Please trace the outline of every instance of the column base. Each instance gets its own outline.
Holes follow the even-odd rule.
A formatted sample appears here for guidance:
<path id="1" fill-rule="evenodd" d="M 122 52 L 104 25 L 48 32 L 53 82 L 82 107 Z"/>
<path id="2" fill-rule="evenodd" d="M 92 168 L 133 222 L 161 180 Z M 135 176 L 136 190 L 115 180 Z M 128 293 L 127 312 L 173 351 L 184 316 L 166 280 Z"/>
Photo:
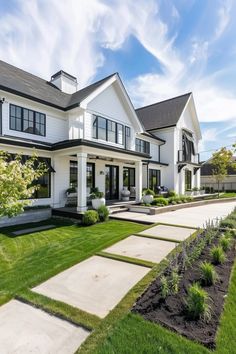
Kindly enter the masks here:
<path id="1" fill-rule="evenodd" d="M 87 211 L 88 207 L 87 209 L 87 206 L 80 206 L 82 207 L 77 207 L 77 212 L 82 212 Z"/>

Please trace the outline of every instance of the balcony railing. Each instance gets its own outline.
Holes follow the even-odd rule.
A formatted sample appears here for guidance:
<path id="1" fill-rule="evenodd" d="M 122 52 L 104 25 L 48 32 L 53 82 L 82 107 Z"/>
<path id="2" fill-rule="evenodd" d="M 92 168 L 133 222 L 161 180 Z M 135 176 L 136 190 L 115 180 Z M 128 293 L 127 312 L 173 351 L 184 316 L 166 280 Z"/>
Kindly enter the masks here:
<path id="1" fill-rule="evenodd" d="M 183 163 L 190 163 L 199 164 L 200 162 L 200 157 L 199 153 L 193 155 L 192 153 L 190 158 L 189 156 L 186 157 L 183 151 L 184 150 L 178 150 L 178 162 Z"/>

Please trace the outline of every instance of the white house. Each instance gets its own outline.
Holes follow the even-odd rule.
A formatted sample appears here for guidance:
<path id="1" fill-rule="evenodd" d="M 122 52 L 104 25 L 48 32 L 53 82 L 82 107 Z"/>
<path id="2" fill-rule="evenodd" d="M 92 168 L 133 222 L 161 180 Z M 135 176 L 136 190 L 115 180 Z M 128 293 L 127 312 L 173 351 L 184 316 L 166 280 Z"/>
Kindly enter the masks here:
<path id="1" fill-rule="evenodd" d="M 184 194 L 186 189 L 200 186 L 200 176 L 198 154 L 198 145 L 201 135 L 193 98 L 191 93 L 135 110 L 118 74 L 113 74 L 80 90 L 76 78 L 61 70 L 52 76 L 49 82 L 4 62 L 0 60 L 0 148 L 13 154 L 20 153 L 28 156 L 35 152 L 48 166 L 48 173 L 38 181 L 41 186 L 36 195 L 36 205 L 50 205 L 55 208 L 62 207 L 66 204 L 66 190 L 71 186 L 77 186 L 77 211 L 84 211 L 87 207 L 87 198 L 92 187 L 97 187 L 104 192 L 107 200 L 119 200 L 124 184 L 129 189 L 134 187 L 136 200 L 140 202 L 143 186 L 155 189 L 160 185 L 173 189 L 178 193 Z"/>

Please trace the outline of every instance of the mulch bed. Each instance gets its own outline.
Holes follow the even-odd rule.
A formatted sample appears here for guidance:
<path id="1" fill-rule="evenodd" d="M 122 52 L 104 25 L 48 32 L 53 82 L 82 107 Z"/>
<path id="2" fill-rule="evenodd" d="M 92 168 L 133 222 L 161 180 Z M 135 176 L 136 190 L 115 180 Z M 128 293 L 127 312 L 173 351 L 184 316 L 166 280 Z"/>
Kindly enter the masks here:
<path id="1" fill-rule="evenodd" d="M 211 318 L 209 322 L 205 322 L 201 319 L 193 321 L 186 318 L 185 311 L 185 301 L 188 287 L 193 283 L 200 280 L 199 264 L 205 260 L 211 262 L 210 250 L 214 245 L 218 244 L 218 236 L 210 245 L 206 246 L 199 259 L 193 263 L 194 265 L 182 271 L 182 278 L 179 285 L 179 292 L 175 295 L 170 295 L 164 300 L 161 296 L 160 276 L 157 278 L 137 301 L 132 310 L 132 312 L 138 313 L 146 319 L 160 324 L 192 340 L 198 341 L 209 348 L 215 348 L 215 340 L 218 324 L 219 326 L 220 316 L 223 310 L 224 301 L 226 296 L 230 278 L 230 274 L 234 263 L 236 253 L 234 241 L 231 249 L 226 253 L 227 259 L 222 265 L 214 266 L 219 278 L 215 285 L 203 287 L 208 293 L 211 299 Z M 182 260 L 181 253 L 178 257 L 178 261 Z M 194 247 L 194 241 L 190 248 Z"/>

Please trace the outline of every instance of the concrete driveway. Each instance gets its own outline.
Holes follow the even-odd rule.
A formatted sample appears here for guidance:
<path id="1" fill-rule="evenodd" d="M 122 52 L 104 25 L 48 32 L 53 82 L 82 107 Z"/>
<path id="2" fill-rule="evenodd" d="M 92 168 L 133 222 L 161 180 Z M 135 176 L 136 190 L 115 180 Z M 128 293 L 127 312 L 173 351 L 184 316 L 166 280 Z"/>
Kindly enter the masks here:
<path id="1" fill-rule="evenodd" d="M 222 203 L 217 204 L 210 204 L 202 206 L 192 207 L 164 213 L 155 215 L 148 215 L 139 213 L 129 212 L 125 212 L 116 214 L 116 217 L 123 219 L 130 219 L 134 220 L 147 221 L 155 223 L 161 222 L 176 225 L 183 225 L 191 227 L 202 227 L 205 225 L 206 221 L 227 216 L 236 206 L 236 202 L 228 202 Z"/>

